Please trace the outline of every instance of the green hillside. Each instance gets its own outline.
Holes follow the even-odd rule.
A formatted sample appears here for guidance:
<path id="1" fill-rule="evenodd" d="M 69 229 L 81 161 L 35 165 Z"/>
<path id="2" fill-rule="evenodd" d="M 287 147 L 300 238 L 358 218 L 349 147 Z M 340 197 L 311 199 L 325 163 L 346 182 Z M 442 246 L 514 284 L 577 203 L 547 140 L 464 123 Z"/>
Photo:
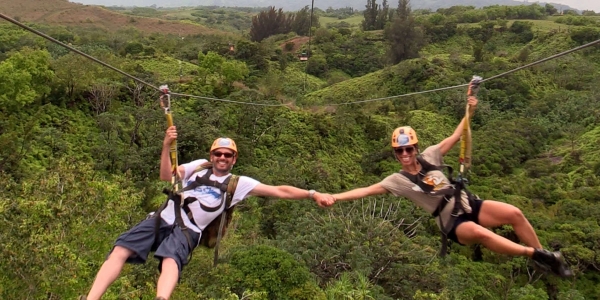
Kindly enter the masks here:
<path id="1" fill-rule="evenodd" d="M 488 78 L 600 39 L 599 16 L 558 15 L 549 7 L 535 4 L 511 7 L 455 7 L 434 11 L 417 11 L 401 16 L 366 20 L 361 12 L 338 10 L 319 11 L 321 25 L 308 31 L 309 16 L 274 12 L 270 21 L 279 27 L 252 25 L 251 20 L 260 10 L 233 8 L 126 9 L 125 14 L 185 20 L 227 30 L 228 34 L 177 35 L 142 32 L 132 29 L 114 31 L 74 25 L 28 24 L 155 86 L 167 84 L 173 93 L 200 97 L 172 96 L 170 109 L 177 129 L 177 151 L 179 164 L 207 157 L 213 140 L 227 135 L 235 140 L 240 153 L 232 173 L 251 177 L 266 185 L 286 185 L 332 193 L 373 185 L 401 169 L 390 146 L 391 133 L 399 126 L 408 125 L 417 130 L 420 150 L 450 137 L 465 114 L 466 87 L 404 97 L 406 94 L 467 84 L 474 74 Z M 531 259 L 498 254 L 479 244 L 466 246 L 451 242 L 448 256 L 441 259 L 439 231 L 433 217 L 406 199 L 387 194 L 338 203 L 325 210 L 309 200 L 285 200 L 274 197 L 249 197 L 238 204 L 220 248 L 219 264 L 213 268 L 213 251 L 199 246 L 183 272 L 171 299 L 438 299 L 600 299 L 600 91 L 600 45 L 591 46 L 484 83 L 478 92 L 479 103 L 471 122 L 473 138 L 472 166 L 468 171 L 469 189 L 480 197 L 514 205 L 526 216 L 544 248 L 561 252 L 576 276 L 564 279 L 536 268 Z M 8 23 L 0 23 L 0 239 L 0 299 L 73 299 L 87 293 L 116 238 L 158 208 L 170 183 L 159 181 L 160 159 L 166 127 L 165 112 L 159 105 L 159 92 Z M 126 265 L 103 299 L 154 299 L 158 261 L 150 256 L 146 265 Z M 514 227 L 507 225 L 488 229 L 503 237 L 520 244 Z M 447 153 L 443 161 L 458 170 L 458 145 Z"/>

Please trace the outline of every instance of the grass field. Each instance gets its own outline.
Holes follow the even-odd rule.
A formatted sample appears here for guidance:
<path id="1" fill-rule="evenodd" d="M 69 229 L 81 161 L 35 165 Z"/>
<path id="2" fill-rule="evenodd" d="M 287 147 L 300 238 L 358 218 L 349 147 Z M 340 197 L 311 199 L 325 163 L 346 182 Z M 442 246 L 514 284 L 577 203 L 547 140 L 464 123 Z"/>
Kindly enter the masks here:
<path id="1" fill-rule="evenodd" d="M 193 9 L 185 8 L 187 9 L 183 9 L 177 10 L 173 9 L 166 11 L 160 11 L 164 13 L 162 17 L 163 18 L 170 19 L 168 18 L 175 19 L 187 19 L 191 20 L 195 18 L 195 17 L 190 14 L 193 12 Z"/>
<path id="2" fill-rule="evenodd" d="M 333 17 L 321 17 L 319 18 L 319 22 L 321 26 L 326 27 L 327 24 L 331 23 L 346 22 L 350 24 L 354 27 L 360 26 L 364 18 L 362 15 L 355 15 L 351 17 L 344 19 L 340 19 Z"/>
<path id="3" fill-rule="evenodd" d="M 527 21 L 533 23 L 533 31 L 537 30 L 545 32 L 554 31 L 552 30 L 561 31 L 566 30 L 575 26 L 557 23 L 552 19 L 547 20 L 519 20 L 522 21 Z M 457 26 L 462 27 L 478 27 L 481 26 L 477 23 L 462 23 Z M 506 26 L 510 27 L 515 20 L 509 20 Z"/>

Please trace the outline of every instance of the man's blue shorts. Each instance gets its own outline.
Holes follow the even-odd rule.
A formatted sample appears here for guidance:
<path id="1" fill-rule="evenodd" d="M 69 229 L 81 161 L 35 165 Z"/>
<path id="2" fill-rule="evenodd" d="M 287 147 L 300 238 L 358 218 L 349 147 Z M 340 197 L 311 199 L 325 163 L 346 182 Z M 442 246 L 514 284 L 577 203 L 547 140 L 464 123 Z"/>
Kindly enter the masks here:
<path id="1" fill-rule="evenodd" d="M 134 252 L 134 254 L 127 259 L 126 263 L 145 263 L 150 252 L 155 251 L 154 255 L 160 262 L 158 266 L 159 271 L 162 271 L 162 258 L 171 258 L 175 260 L 181 273 L 183 266 L 188 263 L 188 256 L 199 243 L 200 234 L 188 229 L 187 231 L 191 241 L 192 246 L 191 250 L 186 237 L 179 226 L 167 224 L 164 220 L 160 219 L 160 227 L 158 231 L 158 239 L 156 239 L 156 217 L 144 220 L 117 238 L 114 246 L 121 246 Z"/>

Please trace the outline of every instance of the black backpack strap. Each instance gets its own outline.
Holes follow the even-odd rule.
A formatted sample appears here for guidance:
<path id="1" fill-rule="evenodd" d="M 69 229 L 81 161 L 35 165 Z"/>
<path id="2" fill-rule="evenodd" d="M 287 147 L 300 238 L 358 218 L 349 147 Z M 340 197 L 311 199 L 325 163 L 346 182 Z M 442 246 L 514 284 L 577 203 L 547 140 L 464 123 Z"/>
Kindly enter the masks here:
<path id="1" fill-rule="evenodd" d="M 218 188 L 222 192 L 226 192 L 227 190 L 228 179 L 227 179 L 222 183 L 210 179 L 210 177 L 213 173 L 212 168 L 207 170 L 207 171 L 204 175 L 200 177 L 196 177 L 195 183 L 197 187 L 198 186 L 209 186 Z"/>
<path id="2" fill-rule="evenodd" d="M 442 243 L 440 252 L 440 256 L 444 257 L 447 253 L 448 234 L 452 228 L 461 209 L 464 210 L 461 199 L 462 195 L 462 190 L 465 190 L 464 181 L 453 181 L 452 176 L 453 170 L 451 166 L 447 165 L 437 166 L 426 161 L 421 155 L 417 156 L 417 160 L 421 165 L 421 169 L 418 174 L 411 174 L 403 170 L 400 171 L 401 174 L 420 187 L 427 194 L 444 196 L 443 199 L 432 214 L 435 217 L 439 217 L 441 226 L 441 241 Z M 423 182 L 426 173 L 432 170 L 443 170 L 444 168 L 448 169 L 448 179 L 452 182 L 452 187 L 446 188 L 440 190 L 434 191 L 434 187 Z M 449 220 L 445 226 L 441 216 L 441 213 L 453 197 L 455 200 L 454 206 Z"/>
<path id="3" fill-rule="evenodd" d="M 212 168 L 208 168 L 206 173 L 202 176 L 198 176 L 195 180 L 182 189 L 182 192 L 192 190 L 199 186 L 205 186 L 218 187 L 222 195 L 227 191 L 227 187 L 231 176 L 226 179 L 221 184 L 217 181 L 211 180 L 210 177 L 213 173 Z M 214 212 L 220 209 L 223 203 L 224 198 L 222 196 L 220 201 L 217 206 L 212 207 L 204 205 L 202 202 L 198 202 L 203 210 L 209 212 Z M 193 197 L 189 197 L 184 200 L 184 210 L 189 213 L 188 205 L 197 199 Z"/>
<path id="4" fill-rule="evenodd" d="M 220 189 L 221 193 L 221 199 L 218 205 L 213 207 L 207 206 L 200 202 L 199 203 L 202 209 L 207 212 L 214 212 L 219 210 L 223 204 L 225 199 L 224 195 L 225 195 L 227 190 L 227 186 L 230 180 L 231 176 L 230 176 L 221 183 L 214 181 L 210 180 L 209 178 L 212 173 L 212 169 L 209 169 L 205 175 L 200 178 L 201 179 L 196 178 L 196 182 L 201 183 L 198 185 L 211 186 L 216 187 Z"/>
<path id="5" fill-rule="evenodd" d="M 404 170 L 401 170 L 400 173 L 401 174 L 420 187 L 425 193 L 430 194 L 433 192 L 433 186 L 427 184 L 422 180 L 428 172 L 434 170 L 441 170 L 444 168 L 432 164 L 427 162 L 421 155 L 417 156 L 417 160 L 421 166 L 421 170 L 416 174 L 412 174 Z"/>

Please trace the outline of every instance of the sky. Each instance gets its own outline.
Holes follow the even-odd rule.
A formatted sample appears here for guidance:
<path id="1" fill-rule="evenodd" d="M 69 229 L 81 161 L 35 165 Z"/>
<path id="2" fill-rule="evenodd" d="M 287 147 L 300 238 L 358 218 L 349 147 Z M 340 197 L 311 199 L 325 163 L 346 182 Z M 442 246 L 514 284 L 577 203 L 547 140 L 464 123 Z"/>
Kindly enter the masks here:
<path id="1" fill-rule="evenodd" d="M 600 0 L 549 0 L 546 2 L 565 4 L 573 8 L 581 10 L 593 10 L 598 13 L 599 11 L 600 13 Z M 530 0 L 529 3 L 533 3 L 537 1 L 532 1 Z M 541 2 L 543 1 L 538 1 Z"/>

